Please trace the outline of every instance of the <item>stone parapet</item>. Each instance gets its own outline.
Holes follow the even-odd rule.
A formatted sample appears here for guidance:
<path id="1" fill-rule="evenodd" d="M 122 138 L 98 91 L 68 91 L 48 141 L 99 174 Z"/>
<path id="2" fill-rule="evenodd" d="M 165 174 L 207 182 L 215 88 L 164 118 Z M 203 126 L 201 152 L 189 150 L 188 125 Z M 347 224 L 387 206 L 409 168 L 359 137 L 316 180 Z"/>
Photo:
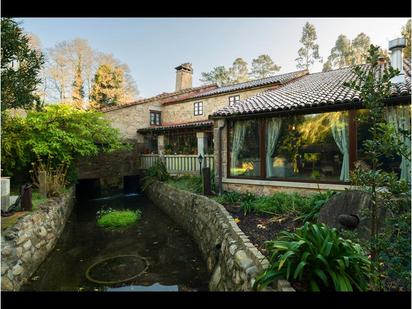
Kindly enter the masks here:
<path id="1" fill-rule="evenodd" d="M 30 278 L 54 247 L 63 230 L 74 204 L 74 189 L 72 188 L 65 194 L 62 197 L 49 199 L 36 210 L 18 219 L 16 224 L 2 232 L 1 240 L 1 289 L 4 291 L 18 291 L 23 284 Z"/>
<path id="2" fill-rule="evenodd" d="M 269 266 L 269 262 L 240 229 L 231 216 L 223 206 L 215 201 L 203 196 L 177 189 L 169 185 L 160 182 L 156 182 L 147 188 L 146 193 L 156 206 L 160 208 L 187 231 L 194 239 L 201 251 L 206 261 L 208 270 L 211 275 L 209 286 L 210 291 L 253 291 L 253 286 L 256 277 L 261 271 Z M 287 281 L 282 281 L 274 287 L 274 291 L 289 291 L 294 290 Z"/>

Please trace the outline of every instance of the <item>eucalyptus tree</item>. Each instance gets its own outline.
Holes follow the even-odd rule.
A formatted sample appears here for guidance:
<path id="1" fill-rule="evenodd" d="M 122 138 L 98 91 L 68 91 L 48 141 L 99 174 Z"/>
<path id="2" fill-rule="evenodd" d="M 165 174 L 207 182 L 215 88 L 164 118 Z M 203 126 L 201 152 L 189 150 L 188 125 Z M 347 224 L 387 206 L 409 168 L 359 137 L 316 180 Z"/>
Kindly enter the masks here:
<path id="1" fill-rule="evenodd" d="M 322 59 L 319 54 L 319 45 L 316 43 L 317 37 L 315 26 L 307 22 L 303 28 L 302 35 L 300 42 L 303 46 L 298 50 L 298 55 L 299 57 L 294 60 L 297 61 L 297 69 L 305 69 L 309 70 L 310 66 L 314 64 L 317 61 L 322 62 Z"/>

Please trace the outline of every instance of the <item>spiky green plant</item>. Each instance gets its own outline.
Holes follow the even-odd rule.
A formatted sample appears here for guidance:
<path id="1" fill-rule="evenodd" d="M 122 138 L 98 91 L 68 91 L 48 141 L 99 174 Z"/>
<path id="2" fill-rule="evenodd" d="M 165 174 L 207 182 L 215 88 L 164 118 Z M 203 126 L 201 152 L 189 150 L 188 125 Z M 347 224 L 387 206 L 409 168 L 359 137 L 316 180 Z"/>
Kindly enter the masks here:
<path id="1" fill-rule="evenodd" d="M 271 266 L 258 276 L 254 285 L 258 289 L 264 288 L 278 279 L 285 279 L 291 282 L 297 282 L 306 283 L 311 291 L 329 290 L 344 291 L 363 291 L 367 290 L 371 271 L 371 263 L 365 255 L 360 245 L 346 239 L 341 238 L 336 229 L 331 229 L 323 224 L 312 224 L 307 222 L 304 226 L 298 229 L 294 233 L 283 231 L 277 240 L 267 242 L 267 246 L 270 256 Z"/>
<path id="2" fill-rule="evenodd" d="M 156 181 L 167 181 L 170 177 L 170 176 L 167 170 L 166 166 L 163 161 L 159 159 L 155 161 L 153 165 L 151 167 L 147 169 L 147 173 L 145 177 L 142 178 L 142 190 L 144 191 L 152 184 Z"/>

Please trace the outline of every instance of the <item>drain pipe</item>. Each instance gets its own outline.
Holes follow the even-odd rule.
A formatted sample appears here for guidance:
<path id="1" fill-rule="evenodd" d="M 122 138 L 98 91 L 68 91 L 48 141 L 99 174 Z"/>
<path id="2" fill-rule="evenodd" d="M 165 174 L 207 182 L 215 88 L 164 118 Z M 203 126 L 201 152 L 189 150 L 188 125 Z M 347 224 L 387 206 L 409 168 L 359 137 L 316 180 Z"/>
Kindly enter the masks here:
<path id="1" fill-rule="evenodd" d="M 223 125 L 219 126 L 218 128 L 219 150 L 218 148 L 219 157 L 218 176 L 218 193 L 220 196 L 223 192 L 222 179 L 222 132 L 226 125 L 226 121 L 227 120 L 223 119 Z"/>

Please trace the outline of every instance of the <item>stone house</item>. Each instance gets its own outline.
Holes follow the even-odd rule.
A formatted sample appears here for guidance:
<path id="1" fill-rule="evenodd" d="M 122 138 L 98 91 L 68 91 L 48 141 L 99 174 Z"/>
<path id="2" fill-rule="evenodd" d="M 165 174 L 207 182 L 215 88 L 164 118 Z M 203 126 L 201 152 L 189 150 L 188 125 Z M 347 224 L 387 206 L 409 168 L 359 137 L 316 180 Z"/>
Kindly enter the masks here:
<path id="1" fill-rule="evenodd" d="M 343 190 L 349 186 L 349 172 L 354 169 L 355 162 L 364 160 L 363 140 L 368 139 L 368 124 L 358 121 L 358 115 L 369 112 L 363 108 L 358 93 L 344 86 L 344 82 L 356 78 L 351 67 L 311 74 L 306 70 L 277 75 L 266 78 L 220 87 L 214 84 L 192 88 L 192 64 L 186 63 L 176 67 L 176 90 L 124 105 L 104 109 L 105 116 L 112 121 L 113 126 L 119 128 L 124 138 L 135 141 L 140 158 L 150 159 L 159 155 L 166 157 L 167 168 L 172 171 L 199 171 L 198 154 L 202 155 L 215 174 L 219 191 L 252 191 L 265 194 L 278 190 L 309 191 L 326 189 Z M 410 59 L 402 60 L 402 49 L 405 44 L 403 38 L 390 41 L 391 65 L 402 72 L 393 80 L 392 96 L 386 101 L 389 106 L 387 119 L 399 129 L 410 130 L 411 101 L 410 96 Z M 384 168 L 398 173 L 400 177 L 410 181 L 410 159 L 396 156 L 384 159 Z M 410 148 L 410 140 L 404 140 L 405 144 Z M 382 59 L 381 66 L 389 65 Z M 364 71 L 368 69 L 368 65 L 363 65 Z M 143 168 L 151 166 L 143 164 Z"/>
<path id="2" fill-rule="evenodd" d="M 369 124 L 359 120 L 359 115 L 368 112 L 363 106 L 358 93 L 343 84 L 347 81 L 356 80 L 356 75 L 352 72 L 353 66 L 319 73 L 308 74 L 281 87 L 265 91 L 241 101 L 234 105 L 225 107 L 213 113 L 211 117 L 214 121 L 215 155 L 216 177 L 220 193 L 222 190 L 243 192 L 250 191 L 262 194 L 267 194 L 279 190 L 294 191 L 298 190 L 309 191 L 326 189 L 343 190 L 349 187 L 349 175 L 358 161 L 367 162 L 363 147 L 363 141 L 369 137 Z M 388 106 L 385 116 L 388 122 L 393 123 L 396 129 L 411 130 L 411 106 L 410 59 L 402 60 L 402 49 L 405 45 L 404 39 L 395 39 L 388 44 L 391 52 L 391 65 L 402 73 L 392 80 L 391 97 L 384 103 Z M 411 176 L 410 158 L 396 156 L 383 159 L 383 169 L 397 173 L 400 177 L 410 182 Z M 404 142 L 410 151 L 411 139 L 404 138 Z M 379 64 L 382 68 L 389 64 L 382 59 Z M 370 68 L 366 64 L 361 66 L 365 72 Z"/>
<path id="3" fill-rule="evenodd" d="M 283 74 L 228 86 L 219 87 L 215 84 L 196 87 L 192 87 L 192 79 L 193 69 L 189 62 L 176 67 L 176 88 L 174 92 L 168 93 L 163 93 L 153 97 L 144 99 L 118 106 L 109 107 L 102 109 L 106 117 L 111 121 L 113 126 L 119 129 L 123 138 L 136 143 L 140 153 L 145 154 L 184 154 L 188 155 L 209 153 L 213 155 L 213 121 L 209 120 L 209 116 L 220 109 L 229 106 L 263 91 L 274 89 L 290 82 L 309 73 L 305 70 Z"/>

